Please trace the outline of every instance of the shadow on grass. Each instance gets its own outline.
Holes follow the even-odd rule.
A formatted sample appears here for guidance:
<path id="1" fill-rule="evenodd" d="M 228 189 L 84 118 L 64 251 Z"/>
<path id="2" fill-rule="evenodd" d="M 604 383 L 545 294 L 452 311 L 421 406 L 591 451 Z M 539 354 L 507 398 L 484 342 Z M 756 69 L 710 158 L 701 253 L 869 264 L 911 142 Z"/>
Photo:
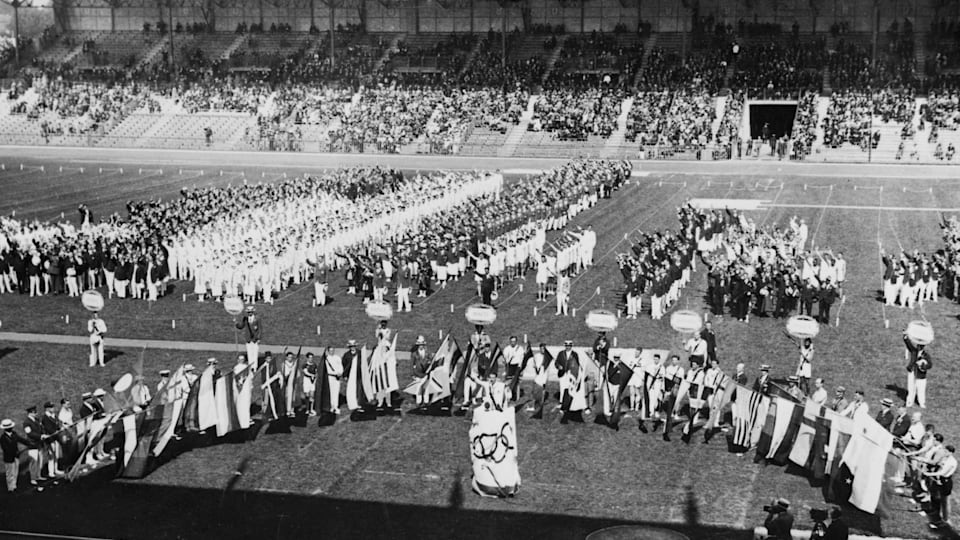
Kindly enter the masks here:
<path id="1" fill-rule="evenodd" d="M 4 348 L 0 348 L 0 360 L 1 360 L 8 355 L 13 353 L 17 351 L 19 349 L 15 347 L 2 347 Z"/>
<path id="2" fill-rule="evenodd" d="M 897 396 L 901 401 L 905 401 L 908 394 L 908 390 L 894 383 L 886 385 L 884 389 L 895 392 Z"/>
<path id="3" fill-rule="evenodd" d="M 113 360 L 125 354 L 123 351 L 114 349 L 104 349 L 104 363 L 109 363 Z"/>
<path id="4" fill-rule="evenodd" d="M 685 509 L 687 523 L 659 523 L 504 510 L 506 501 L 479 501 L 484 509 L 464 509 L 465 502 L 477 503 L 475 497 L 465 492 L 460 473 L 451 478 L 451 490 L 442 506 L 427 506 L 242 490 L 244 463 L 240 462 L 233 476 L 224 479 L 224 490 L 198 489 L 130 482 L 111 481 L 112 471 L 103 469 L 79 483 L 60 486 L 42 493 L 32 492 L 13 496 L 1 495 L 5 529 L 12 530 L 111 538 L 168 539 L 301 539 L 305 538 L 372 539 L 480 539 L 536 537 L 540 538 L 580 540 L 595 530 L 618 525 L 637 524 L 677 530 L 694 540 L 745 540 L 751 538 L 751 532 L 725 527 L 697 524 L 699 511 L 695 500 L 678 501 Z"/>

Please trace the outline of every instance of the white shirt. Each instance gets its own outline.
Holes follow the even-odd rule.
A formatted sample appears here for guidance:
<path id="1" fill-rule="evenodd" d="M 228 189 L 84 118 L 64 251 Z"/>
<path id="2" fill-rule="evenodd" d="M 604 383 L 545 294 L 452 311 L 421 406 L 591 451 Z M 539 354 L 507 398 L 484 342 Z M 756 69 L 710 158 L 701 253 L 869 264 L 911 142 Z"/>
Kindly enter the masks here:
<path id="1" fill-rule="evenodd" d="M 343 366 L 342 359 L 339 355 L 331 354 L 326 356 L 326 360 L 327 372 L 328 376 L 343 376 Z"/>
<path id="2" fill-rule="evenodd" d="M 520 365 L 523 357 L 523 348 L 518 344 L 516 345 L 509 345 L 505 347 L 503 352 L 506 362 L 510 365 Z"/>
<path id="3" fill-rule="evenodd" d="M 816 389 L 811 397 L 812 401 L 819 405 L 825 404 L 828 398 L 828 394 L 825 388 L 820 388 Z"/>

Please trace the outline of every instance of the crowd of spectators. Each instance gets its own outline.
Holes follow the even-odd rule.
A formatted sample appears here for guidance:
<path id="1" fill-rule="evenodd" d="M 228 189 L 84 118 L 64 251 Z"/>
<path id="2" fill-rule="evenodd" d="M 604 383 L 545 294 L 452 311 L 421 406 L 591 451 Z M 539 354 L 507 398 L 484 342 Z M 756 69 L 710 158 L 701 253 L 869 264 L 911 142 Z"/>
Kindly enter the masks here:
<path id="1" fill-rule="evenodd" d="M 639 88 L 646 91 L 703 89 L 713 94 L 717 93 L 724 78 L 727 65 L 724 52 L 717 50 L 713 50 L 689 53 L 686 59 L 682 59 L 678 53 L 665 51 L 658 46 L 651 50 L 647 61 L 647 65 L 638 83 Z"/>
<path id="2" fill-rule="evenodd" d="M 951 88 L 947 87 L 931 90 L 928 94 L 927 104 L 922 112 L 922 116 L 925 122 L 937 128 L 942 129 L 955 130 L 960 129 L 960 89 L 955 86 Z"/>
<path id="3" fill-rule="evenodd" d="M 608 74 L 625 83 L 631 82 L 643 56 L 643 44 L 639 41 L 629 42 L 619 35 L 595 31 L 584 37 L 572 36 L 565 41 L 552 73 L 561 76 L 566 73 L 591 72 Z"/>
<path id="4" fill-rule="evenodd" d="M 823 121 L 824 137 L 824 145 L 831 148 L 838 148 L 847 143 L 859 146 L 865 150 L 871 141 L 870 127 L 873 110 L 870 95 L 858 92 L 847 91 L 845 92 L 836 92 L 831 96 L 826 116 Z"/>
<path id="5" fill-rule="evenodd" d="M 627 119 L 625 139 L 629 141 L 637 142 L 642 146 L 654 145 L 658 144 L 660 131 L 665 127 L 665 112 L 670 106 L 670 93 L 665 91 L 657 92 L 642 92 L 637 94 L 634 99 L 633 105 Z"/>
<path id="6" fill-rule="evenodd" d="M 821 69 L 827 58 L 825 43 L 822 38 L 812 42 L 786 44 L 778 42 L 744 46 L 736 57 L 734 77 L 730 87 L 746 89 L 751 97 L 769 99 L 779 99 L 795 97 L 807 90 L 819 90 L 822 84 Z"/>
<path id="7" fill-rule="evenodd" d="M 474 59 L 461 75 L 458 81 L 463 85 L 473 87 L 487 87 L 513 89 L 519 87 L 528 88 L 540 83 L 546 70 L 545 62 L 541 56 L 535 56 L 523 59 L 510 59 L 509 53 L 516 40 L 516 35 L 509 36 L 507 44 L 508 56 L 506 64 L 503 64 L 502 38 L 498 34 L 493 37 L 488 37 L 481 42 L 478 52 Z"/>
<path id="8" fill-rule="evenodd" d="M 808 91 L 803 94 L 798 101 L 793 128 L 790 138 L 793 152 L 793 159 L 803 160 L 812 153 L 814 143 L 816 139 L 816 134 L 819 120 L 818 107 L 818 92 Z"/>
<path id="9" fill-rule="evenodd" d="M 621 107 L 624 97 L 624 92 L 607 88 L 593 88 L 577 92 L 571 89 L 544 90 L 534 107 L 534 116 L 528 128 L 531 131 L 545 131 L 553 133 L 559 140 L 584 141 L 590 136 L 609 137 L 617 127 L 617 119 L 621 111 Z"/>
<path id="10" fill-rule="evenodd" d="M 730 94 L 727 98 L 725 103 L 724 112 L 718 127 L 716 135 L 716 141 L 723 147 L 730 149 L 730 155 L 732 155 L 732 149 L 740 140 L 740 129 L 742 122 L 744 105 L 746 97 L 743 90 L 739 90 Z"/>

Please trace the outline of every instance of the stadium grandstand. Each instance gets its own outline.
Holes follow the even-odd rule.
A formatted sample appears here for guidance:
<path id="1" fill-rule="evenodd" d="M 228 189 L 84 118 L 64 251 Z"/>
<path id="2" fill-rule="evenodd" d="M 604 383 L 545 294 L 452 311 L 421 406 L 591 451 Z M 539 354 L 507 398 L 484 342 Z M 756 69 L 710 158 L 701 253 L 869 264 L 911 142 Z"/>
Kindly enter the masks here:
<path id="1" fill-rule="evenodd" d="M 627 0 L 424 2 L 399 0 L 244 0 L 240 2 L 140 0 L 11 0 L 3 17 L 32 23 L 2 43 L 5 98 L 0 105 L 0 140 L 17 144 L 151 148 L 513 156 L 567 156 L 701 160 L 756 159 L 951 163 L 958 159 L 960 55 L 957 2 L 895 1 L 888 6 L 866 0 L 778 2 L 774 5 L 701 0 L 688 2 Z"/>

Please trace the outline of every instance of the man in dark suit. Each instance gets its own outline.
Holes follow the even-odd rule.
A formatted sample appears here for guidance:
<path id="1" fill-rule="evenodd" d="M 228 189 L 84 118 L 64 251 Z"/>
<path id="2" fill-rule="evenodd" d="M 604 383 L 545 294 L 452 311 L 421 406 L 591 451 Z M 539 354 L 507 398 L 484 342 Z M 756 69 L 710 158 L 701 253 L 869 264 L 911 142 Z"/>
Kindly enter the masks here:
<path id="1" fill-rule="evenodd" d="M 44 413 L 40 419 L 43 437 L 48 440 L 54 437 L 60 429 L 60 424 L 57 418 L 54 404 L 48 401 L 44 405 Z M 47 476 L 52 477 L 62 476 L 64 473 L 57 468 L 57 463 L 61 453 L 59 445 L 56 441 L 52 441 L 51 443 L 41 450 L 45 452 L 44 459 L 47 466 Z"/>
<path id="2" fill-rule="evenodd" d="M 760 375 L 754 382 L 753 387 L 753 391 L 761 393 L 765 395 L 769 395 L 769 391 L 770 379 L 769 374 L 770 366 L 766 364 L 762 364 L 760 367 Z"/>
<path id="3" fill-rule="evenodd" d="M 716 348 L 717 345 L 715 333 L 712 328 L 712 321 L 707 320 L 704 326 L 700 333 L 701 338 L 707 343 L 707 358 L 709 362 L 718 366 L 718 362 Z"/>
<path id="4" fill-rule="evenodd" d="M 883 398 L 881 401 L 881 409 L 876 415 L 875 420 L 882 426 L 889 431 L 892 431 L 892 428 L 895 418 L 892 408 L 893 402 L 891 398 Z"/>
<path id="5" fill-rule="evenodd" d="M 903 406 L 898 407 L 896 416 L 890 427 L 890 431 L 895 437 L 900 438 L 904 436 L 909 431 L 911 423 L 910 417 L 907 414 L 907 408 Z"/>
<path id="6" fill-rule="evenodd" d="M 6 482 L 6 490 L 10 493 L 14 492 L 17 488 L 17 484 L 19 476 L 19 458 L 20 444 L 29 448 L 34 444 L 32 442 L 15 431 L 15 423 L 10 419 L 4 419 L 0 424 L 0 451 L 2 451 Z"/>
<path id="7" fill-rule="evenodd" d="M 768 514 L 763 525 L 767 528 L 767 538 L 770 540 L 792 540 L 792 533 L 791 531 L 794 519 L 793 515 L 789 511 L 790 502 L 785 499 L 781 498 L 773 502 L 770 506 L 765 508 Z"/>
<path id="8" fill-rule="evenodd" d="M 830 513 L 831 522 L 827 528 L 823 540 L 848 540 L 849 536 L 849 527 L 842 518 L 841 508 L 833 507 Z"/>
<path id="9" fill-rule="evenodd" d="M 564 349 L 558 353 L 554 361 L 558 372 L 558 377 L 563 377 L 571 363 L 575 363 L 579 364 L 579 358 L 577 352 L 572 349 L 573 344 L 572 340 L 566 340 L 564 344 Z"/>

